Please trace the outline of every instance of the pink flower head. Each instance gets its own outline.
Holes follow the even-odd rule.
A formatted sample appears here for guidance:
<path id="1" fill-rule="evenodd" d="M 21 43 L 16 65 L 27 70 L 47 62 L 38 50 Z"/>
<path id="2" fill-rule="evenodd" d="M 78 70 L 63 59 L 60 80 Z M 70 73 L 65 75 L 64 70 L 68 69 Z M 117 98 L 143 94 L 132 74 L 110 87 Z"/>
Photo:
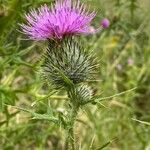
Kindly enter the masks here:
<path id="1" fill-rule="evenodd" d="M 101 24 L 103 28 L 108 28 L 110 24 L 110 21 L 106 18 L 102 20 Z"/>
<path id="2" fill-rule="evenodd" d="M 49 9 L 47 5 L 42 6 L 37 10 L 33 10 L 29 13 L 26 16 L 27 24 L 25 24 L 21 25 L 23 32 L 29 36 L 29 38 L 36 40 L 55 39 L 61 39 L 65 36 L 68 35 L 87 34 L 91 33 L 90 26 L 91 21 L 92 21 L 95 16 L 95 12 L 89 13 L 84 5 L 80 3 L 80 0 L 72 1 L 74 0 L 56 0 L 56 1 L 55 5 L 50 8 L 52 9 Z"/>

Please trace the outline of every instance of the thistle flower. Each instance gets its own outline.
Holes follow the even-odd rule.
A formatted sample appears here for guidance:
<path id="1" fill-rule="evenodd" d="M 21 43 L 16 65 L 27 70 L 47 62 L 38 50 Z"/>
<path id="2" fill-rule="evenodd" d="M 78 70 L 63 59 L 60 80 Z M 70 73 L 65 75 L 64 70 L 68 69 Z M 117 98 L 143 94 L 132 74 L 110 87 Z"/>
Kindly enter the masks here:
<path id="1" fill-rule="evenodd" d="M 37 10 L 33 9 L 30 13 L 26 14 L 26 16 L 27 24 L 23 24 L 21 25 L 23 32 L 29 36 L 29 38 L 36 40 L 55 39 L 61 39 L 65 36 L 72 35 L 84 34 L 88 34 L 91 33 L 90 26 L 91 21 L 93 20 L 96 14 L 94 11 L 90 13 L 89 12 L 86 8 L 85 5 L 80 3 L 80 0 L 73 1 L 71 0 L 56 0 L 56 2 L 54 6 L 53 7 L 52 5 L 50 10 L 47 5 L 42 6 Z"/>
<path id="2" fill-rule="evenodd" d="M 101 23 L 102 27 L 104 28 L 108 28 L 110 24 L 110 21 L 106 18 L 102 20 Z"/>
<path id="3" fill-rule="evenodd" d="M 58 42 L 50 40 L 49 43 L 45 56 L 45 58 L 44 62 L 42 66 L 42 73 L 47 82 L 51 83 L 59 88 L 60 87 L 66 86 L 66 84 L 60 73 L 61 72 L 69 79 L 75 84 L 76 84 L 87 81 L 89 79 L 93 78 L 93 76 L 96 72 L 97 64 L 92 53 L 87 53 L 78 43 L 74 38 L 66 38 L 64 39 L 58 43 Z"/>

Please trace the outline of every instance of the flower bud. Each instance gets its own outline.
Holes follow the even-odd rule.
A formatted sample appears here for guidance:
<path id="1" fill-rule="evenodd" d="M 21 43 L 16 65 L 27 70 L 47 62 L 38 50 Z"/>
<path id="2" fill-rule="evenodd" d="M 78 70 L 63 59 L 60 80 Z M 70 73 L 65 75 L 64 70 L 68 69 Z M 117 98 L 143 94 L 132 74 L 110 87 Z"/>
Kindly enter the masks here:
<path id="1" fill-rule="evenodd" d="M 77 99 L 80 105 L 84 104 L 91 99 L 93 91 L 92 90 L 89 86 L 85 85 L 81 85 L 77 87 L 76 90 L 77 95 Z"/>
<path id="2" fill-rule="evenodd" d="M 54 41 L 50 41 L 45 55 L 45 59 L 43 64 L 42 67 L 42 73 L 45 78 L 46 78 L 48 83 L 52 83 L 58 87 L 62 87 L 67 86 L 66 79 L 64 81 L 64 77 L 61 75 L 63 74 L 67 78 L 72 81 L 72 83 L 76 84 L 87 81 L 88 80 L 93 78 L 93 76 L 96 72 L 97 64 L 96 60 L 93 56 L 92 53 L 87 53 L 78 43 L 75 39 L 69 37 L 63 40 L 58 42 Z"/>
<path id="3" fill-rule="evenodd" d="M 110 25 L 110 21 L 106 18 L 102 20 L 101 25 L 103 28 L 108 28 Z"/>

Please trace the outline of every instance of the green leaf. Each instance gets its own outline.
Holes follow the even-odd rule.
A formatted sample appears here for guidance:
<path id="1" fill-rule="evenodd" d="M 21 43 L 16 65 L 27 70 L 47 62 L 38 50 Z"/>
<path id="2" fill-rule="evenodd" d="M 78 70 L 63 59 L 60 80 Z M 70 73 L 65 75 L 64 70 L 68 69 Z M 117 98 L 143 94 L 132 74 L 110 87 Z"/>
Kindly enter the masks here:
<path id="1" fill-rule="evenodd" d="M 99 148 L 95 149 L 97 150 L 101 150 L 105 148 L 115 140 L 117 139 L 116 138 L 112 139 L 111 141 L 109 141 Z"/>
<path id="2" fill-rule="evenodd" d="M 127 93 L 132 91 L 138 88 L 136 87 L 134 88 L 133 88 L 129 90 L 119 93 L 115 94 L 111 96 L 101 98 L 101 95 L 94 96 L 91 100 L 87 101 L 85 104 L 92 102 L 93 104 L 93 102 L 98 103 L 100 102 L 98 101 L 101 101 L 111 99 L 117 96 L 120 96 Z"/>
<path id="3" fill-rule="evenodd" d="M 150 126 L 150 122 L 143 121 L 136 119 L 133 118 L 131 119 L 142 124 Z"/>
<path id="4" fill-rule="evenodd" d="M 34 119 L 41 120 L 45 120 L 50 121 L 54 123 L 59 124 L 59 122 L 58 118 L 55 117 L 49 114 L 39 114 L 27 109 L 15 106 L 13 106 L 9 105 L 14 108 L 28 113 L 31 114 L 33 120 Z"/>
<path id="5" fill-rule="evenodd" d="M 29 112 L 32 114 L 33 118 L 32 119 L 42 120 L 46 120 L 54 122 L 54 123 L 58 123 L 58 119 L 53 116 L 51 116 L 48 114 L 37 114 L 39 113 Z"/>

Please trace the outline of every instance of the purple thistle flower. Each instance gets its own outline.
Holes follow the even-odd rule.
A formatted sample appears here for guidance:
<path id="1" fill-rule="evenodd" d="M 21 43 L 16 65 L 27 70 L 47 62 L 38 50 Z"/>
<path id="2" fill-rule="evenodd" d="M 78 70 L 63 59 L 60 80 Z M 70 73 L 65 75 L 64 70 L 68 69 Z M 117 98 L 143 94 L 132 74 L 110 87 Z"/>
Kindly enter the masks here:
<path id="1" fill-rule="evenodd" d="M 30 39 L 38 40 L 53 39 L 62 39 L 64 36 L 71 35 L 86 34 L 93 33 L 93 30 L 91 33 L 90 27 L 90 23 L 94 18 L 96 14 L 95 12 L 89 13 L 84 5 L 80 3 L 80 0 L 75 1 L 77 2 L 72 2 L 72 0 L 56 0 L 56 1 L 55 5 L 50 8 L 52 9 L 49 9 L 47 5 L 41 6 L 37 11 L 34 9 L 29 13 L 25 16 L 27 21 L 27 24 L 22 24 L 21 26 L 24 33 L 28 35 Z"/>
<path id="2" fill-rule="evenodd" d="M 102 20 L 101 24 L 103 28 L 108 28 L 110 24 L 110 21 L 106 18 Z"/>

